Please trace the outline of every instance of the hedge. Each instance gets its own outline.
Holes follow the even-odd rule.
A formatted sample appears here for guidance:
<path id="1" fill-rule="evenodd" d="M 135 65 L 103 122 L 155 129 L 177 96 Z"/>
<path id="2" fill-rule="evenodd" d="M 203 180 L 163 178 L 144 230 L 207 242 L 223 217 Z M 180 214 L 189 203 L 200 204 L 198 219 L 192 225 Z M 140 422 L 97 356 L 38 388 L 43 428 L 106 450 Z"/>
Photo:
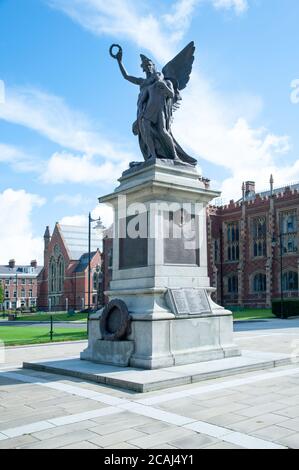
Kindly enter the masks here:
<path id="1" fill-rule="evenodd" d="M 283 314 L 283 318 L 287 318 L 293 316 L 299 316 L 299 299 L 289 299 L 287 300 L 283 300 L 282 304 Z M 281 318 L 281 301 L 280 299 L 276 299 L 272 301 L 272 312 L 276 317 Z"/>

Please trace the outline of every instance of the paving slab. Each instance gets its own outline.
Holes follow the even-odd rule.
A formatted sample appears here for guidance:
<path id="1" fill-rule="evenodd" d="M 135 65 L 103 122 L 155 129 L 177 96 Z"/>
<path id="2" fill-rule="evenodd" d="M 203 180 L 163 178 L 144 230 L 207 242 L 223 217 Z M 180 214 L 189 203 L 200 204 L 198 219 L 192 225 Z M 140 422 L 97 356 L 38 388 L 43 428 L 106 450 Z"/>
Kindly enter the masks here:
<path id="1" fill-rule="evenodd" d="M 62 449 L 99 449 L 99 447 L 95 445 L 90 442 L 86 441 L 83 441 L 78 443 L 67 445 L 59 448 Z"/>
<path id="2" fill-rule="evenodd" d="M 270 440 L 274 442 L 279 442 L 283 439 L 292 435 L 293 436 L 294 435 L 294 431 L 286 428 L 280 427 L 276 425 L 273 425 L 268 427 L 257 430 L 253 432 L 252 431 L 252 435 L 257 437 L 259 438 L 266 439 Z M 299 437 L 297 433 L 297 438 L 299 442 Z"/>
<path id="3" fill-rule="evenodd" d="M 24 446 L 27 445 L 39 442 L 36 438 L 30 435 L 24 435 L 19 437 L 3 440 L 5 441 L 0 442 L 0 449 L 7 449 L 5 450 L 12 449 L 16 449 Z"/>
<path id="4" fill-rule="evenodd" d="M 299 449 L 299 442 L 298 433 L 296 434 L 294 434 L 283 439 L 281 441 L 283 445 L 289 447 L 287 448 L 295 449 Z"/>
<path id="5" fill-rule="evenodd" d="M 25 446 L 22 448 L 35 449 L 53 449 L 57 448 L 64 447 L 71 444 L 76 444 L 85 441 L 91 442 L 90 441 L 95 436 L 91 431 L 87 430 L 76 431 L 78 432 L 68 433 L 60 436 L 41 441 L 37 443 L 33 443 Z"/>
<path id="6" fill-rule="evenodd" d="M 143 433 L 134 429 L 128 429 L 126 430 L 112 433 L 104 436 L 96 435 L 93 438 L 89 439 L 90 442 L 100 447 L 105 448 L 125 442 L 140 438 L 147 436 Z"/>
<path id="7" fill-rule="evenodd" d="M 205 435 L 199 435 L 201 434 L 194 436 L 189 436 L 175 440 L 170 441 L 170 444 L 179 449 L 198 449 L 203 448 L 216 443 L 220 441 L 212 437 Z"/>
<path id="8" fill-rule="evenodd" d="M 145 370 L 133 368 L 124 368 L 93 363 L 88 361 L 82 361 L 79 359 L 56 360 L 32 362 L 23 362 L 23 368 L 74 377 L 124 389 L 128 389 L 137 392 L 147 392 L 194 383 L 210 379 L 234 375 L 252 371 L 262 370 L 290 364 L 294 364 L 294 356 L 289 354 L 264 352 L 246 350 L 242 352 L 242 356 L 198 363 L 189 365 L 177 366 L 155 370 Z"/>

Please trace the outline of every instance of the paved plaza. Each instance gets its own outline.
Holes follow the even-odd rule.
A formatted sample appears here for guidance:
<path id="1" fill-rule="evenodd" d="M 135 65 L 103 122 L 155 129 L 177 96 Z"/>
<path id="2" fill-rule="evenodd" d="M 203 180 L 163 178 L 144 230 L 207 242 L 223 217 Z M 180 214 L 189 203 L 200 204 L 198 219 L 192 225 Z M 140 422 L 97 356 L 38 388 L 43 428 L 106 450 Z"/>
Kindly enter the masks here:
<path id="1" fill-rule="evenodd" d="M 71 343 L 12 348 L 5 350 L 5 362 L 0 365 L 0 448 L 39 448 L 172 449 L 262 449 L 299 448 L 299 363 L 295 361 L 289 365 L 264 370 L 254 371 L 147 393 L 130 392 L 73 378 L 20 368 L 23 362 L 42 360 L 74 358 L 85 348 L 86 342 Z M 289 354 L 299 355 L 299 319 L 286 320 L 235 323 L 235 342 L 243 351 Z"/>

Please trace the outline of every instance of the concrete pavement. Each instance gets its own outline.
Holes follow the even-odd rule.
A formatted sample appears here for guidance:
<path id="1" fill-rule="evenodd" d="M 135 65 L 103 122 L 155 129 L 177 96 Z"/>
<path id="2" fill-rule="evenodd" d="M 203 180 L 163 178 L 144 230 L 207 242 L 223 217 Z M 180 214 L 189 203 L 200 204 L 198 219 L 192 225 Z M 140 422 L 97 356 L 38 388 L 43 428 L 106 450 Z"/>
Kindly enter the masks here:
<path id="1" fill-rule="evenodd" d="M 24 361 L 77 357 L 87 342 L 66 344 L 11 348 L 5 351 L 5 362 L 0 369 L 0 448 L 78 448 L 133 449 L 144 448 L 185 449 L 208 448 L 212 449 L 231 448 L 266 449 L 299 448 L 299 363 L 264 371 L 257 371 L 180 386 L 172 389 L 141 394 L 121 390 L 72 378 L 28 370 L 20 370 L 15 368 Z M 294 323 L 278 328 L 274 322 L 273 328 L 244 330 L 235 332 L 235 340 L 240 347 L 246 350 L 290 354 L 299 344 L 299 329 Z"/>

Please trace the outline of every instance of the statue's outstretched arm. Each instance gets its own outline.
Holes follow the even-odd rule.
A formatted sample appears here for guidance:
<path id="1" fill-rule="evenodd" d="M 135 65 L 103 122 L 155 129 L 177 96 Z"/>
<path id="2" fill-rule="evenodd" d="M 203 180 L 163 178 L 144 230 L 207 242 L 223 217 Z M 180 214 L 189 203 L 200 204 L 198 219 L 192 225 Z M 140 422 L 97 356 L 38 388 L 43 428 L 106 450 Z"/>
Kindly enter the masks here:
<path id="1" fill-rule="evenodd" d="M 117 60 L 122 76 L 128 81 L 139 86 L 143 84 L 144 80 L 143 78 L 139 78 L 131 76 L 128 74 L 122 62 L 123 52 L 121 46 L 115 44 L 110 47 L 110 54 L 113 58 Z M 113 50 L 114 48 L 118 48 L 118 52 L 114 55 Z"/>
<path id="2" fill-rule="evenodd" d="M 141 86 L 144 81 L 144 79 L 143 78 L 139 78 L 132 76 L 129 75 L 126 70 L 121 60 L 117 60 L 119 65 L 120 70 L 124 78 L 128 81 L 132 83 Z"/>

